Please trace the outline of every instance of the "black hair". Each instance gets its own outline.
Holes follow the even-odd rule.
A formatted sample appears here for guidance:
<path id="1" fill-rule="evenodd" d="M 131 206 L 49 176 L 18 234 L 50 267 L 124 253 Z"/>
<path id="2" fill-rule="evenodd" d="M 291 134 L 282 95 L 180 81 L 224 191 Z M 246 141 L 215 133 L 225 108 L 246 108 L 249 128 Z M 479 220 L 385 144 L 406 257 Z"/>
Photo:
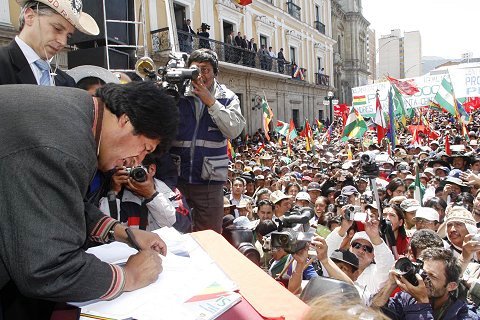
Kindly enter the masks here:
<path id="1" fill-rule="evenodd" d="M 173 97 L 167 94 L 165 90 L 159 87 L 152 82 L 131 82 L 126 84 L 117 84 L 109 83 L 102 87 L 96 90 L 96 94 L 106 105 L 107 109 L 118 117 L 126 113 L 134 128 L 134 134 L 139 135 L 143 135 L 151 139 L 160 139 L 160 143 L 156 150 L 159 152 L 167 151 L 172 141 L 176 136 L 178 125 L 178 109 Z"/>
<path id="2" fill-rule="evenodd" d="M 91 77 L 86 77 L 81 79 L 76 83 L 76 87 L 87 91 L 93 86 L 97 85 L 101 86 L 105 85 L 105 82 L 101 79 L 97 77 L 89 76 Z"/>
<path id="3" fill-rule="evenodd" d="M 244 188 L 246 185 L 247 184 L 245 179 L 241 177 L 238 177 L 234 178 L 232 182 L 232 187 L 235 182 L 236 181 L 240 181 L 242 184 Z"/>
<path id="4" fill-rule="evenodd" d="M 410 240 L 410 246 L 412 253 L 415 258 L 418 258 L 419 254 L 428 248 L 443 248 L 444 245 L 442 240 L 439 235 L 435 232 L 429 229 L 416 230 Z"/>
<path id="5" fill-rule="evenodd" d="M 392 193 L 398 188 L 401 186 L 404 186 L 405 188 L 405 184 L 404 181 L 400 178 L 395 178 L 391 180 L 386 187 L 386 191 L 390 191 Z M 386 192 L 386 198 L 389 199 L 393 196 L 387 193 L 389 192 Z"/>
<path id="6" fill-rule="evenodd" d="M 421 253 L 419 258 L 423 261 L 431 260 L 436 261 L 441 261 L 445 263 L 445 274 L 447 283 L 452 282 L 458 283 L 462 272 L 461 268 L 457 260 L 454 256 L 452 251 L 448 249 L 442 248 L 427 248 Z"/>
<path id="7" fill-rule="evenodd" d="M 288 194 L 289 190 L 293 187 L 297 187 L 299 191 L 299 192 L 303 190 L 302 189 L 300 185 L 296 182 L 290 182 L 286 185 L 285 190 L 285 194 L 289 195 Z"/>
<path id="8" fill-rule="evenodd" d="M 255 230 L 256 233 L 262 236 L 264 236 L 272 232 L 277 230 L 277 225 L 271 220 L 266 220 L 259 222 Z"/>
<path id="9" fill-rule="evenodd" d="M 433 197 L 431 198 L 425 202 L 424 206 L 426 207 L 430 207 L 431 208 L 436 209 L 439 207 L 443 209 L 443 211 L 445 211 L 447 207 L 447 205 L 446 201 L 441 198 L 437 197 Z"/>
<path id="10" fill-rule="evenodd" d="M 274 203 L 269 200 L 264 199 L 259 201 L 258 201 L 256 205 L 258 209 L 259 208 L 262 206 L 266 205 L 271 206 L 273 212 L 274 208 Z"/>
<path id="11" fill-rule="evenodd" d="M 190 67 L 193 62 L 207 62 L 211 64 L 213 68 L 214 75 L 218 75 L 218 58 L 216 53 L 209 49 L 204 48 L 193 51 L 190 55 L 187 62 L 187 66 Z"/>
<path id="12" fill-rule="evenodd" d="M 383 209 L 390 207 L 395 213 L 398 217 L 398 218 L 403 220 L 403 224 L 398 228 L 399 234 L 403 236 L 402 237 L 406 238 L 407 236 L 405 228 L 405 216 L 404 212 L 399 205 L 395 204 L 391 204 L 389 205 L 384 207 Z"/>

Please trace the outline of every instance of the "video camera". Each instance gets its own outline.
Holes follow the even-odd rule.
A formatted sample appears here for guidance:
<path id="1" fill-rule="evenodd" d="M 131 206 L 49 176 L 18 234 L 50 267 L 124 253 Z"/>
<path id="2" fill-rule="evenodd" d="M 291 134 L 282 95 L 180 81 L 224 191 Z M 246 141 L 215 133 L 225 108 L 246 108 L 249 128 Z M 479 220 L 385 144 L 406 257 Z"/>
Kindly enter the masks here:
<path id="1" fill-rule="evenodd" d="M 271 246 L 264 249 L 269 250 L 272 248 L 283 248 L 288 254 L 293 254 L 299 251 L 309 244 L 315 235 L 313 232 L 306 232 L 293 230 L 293 227 L 299 225 L 303 225 L 303 230 L 308 230 L 310 227 L 309 221 L 315 214 L 312 208 L 304 207 L 298 210 L 287 212 L 283 219 L 277 220 L 279 224 L 277 230 L 271 233 L 270 234 L 270 239 L 265 242 L 264 246 Z"/>
<path id="2" fill-rule="evenodd" d="M 399 259 L 398 259 L 394 266 L 395 270 L 398 274 L 402 276 L 414 286 L 418 286 L 418 280 L 416 277 L 417 273 L 425 279 L 427 275 L 423 269 L 423 262 L 419 259 L 415 262 L 410 261 L 408 258 L 404 257 Z"/>
<path id="3" fill-rule="evenodd" d="M 147 179 L 148 172 L 148 168 L 144 166 L 138 166 L 136 167 L 127 167 L 126 170 L 129 176 L 133 179 L 138 182 L 145 182 Z"/>
<path id="4" fill-rule="evenodd" d="M 363 152 L 360 157 L 360 161 L 361 175 L 370 178 L 377 178 L 379 175 L 379 168 L 376 162 L 375 161 L 375 154 L 371 152 Z"/>
<path id="5" fill-rule="evenodd" d="M 205 31 L 210 30 L 210 25 L 209 25 L 206 23 L 202 23 L 200 29 L 200 30 Z"/>
<path id="6" fill-rule="evenodd" d="M 166 66 L 158 68 L 158 73 L 163 87 L 167 89 L 167 93 L 178 99 L 181 94 L 182 96 L 185 92 L 185 87 L 187 80 L 194 80 L 198 78 L 200 73 L 198 67 L 192 65 L 190 68 L 186 68 L 186 61 L 188 56 L 184 53 L 178 53 L 174 52 L 170 54 L 170 59 L 166 65 Z"/>

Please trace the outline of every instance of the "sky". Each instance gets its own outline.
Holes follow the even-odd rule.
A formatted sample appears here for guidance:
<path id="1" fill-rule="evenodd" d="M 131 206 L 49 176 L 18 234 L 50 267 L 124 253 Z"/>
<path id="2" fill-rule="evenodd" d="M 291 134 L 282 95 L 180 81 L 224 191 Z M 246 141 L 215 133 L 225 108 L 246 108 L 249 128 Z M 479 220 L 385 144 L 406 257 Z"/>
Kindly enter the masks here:
<path id="1" fill-rule="evenodd" d="M 390 30 L 397 29 L 403 31 L 420 31 L 422 46 L 422 56 L 435 56 L 453 59 L 460 59 L 462 53 L 471 52 L 475 58 L 480 57 L 479 25 L 480 17 L 480 0 L 400 0 L 362 0 L 363 15 L 370 23 L 370 28 L 375 29 L 378 46 L 378 39 L 383 35 L 390 34 Z"/>

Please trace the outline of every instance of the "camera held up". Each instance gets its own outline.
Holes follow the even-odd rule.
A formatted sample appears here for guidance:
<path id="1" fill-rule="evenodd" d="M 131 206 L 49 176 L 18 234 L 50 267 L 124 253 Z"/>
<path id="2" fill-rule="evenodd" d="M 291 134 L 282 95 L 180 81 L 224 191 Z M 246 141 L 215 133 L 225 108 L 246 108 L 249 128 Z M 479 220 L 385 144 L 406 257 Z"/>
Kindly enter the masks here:
<path id="1" fill-rule="evenodd" d="M 273 248 L 282 248 L 288 253 L 293 254 L 305 248 L 311 241 L 316 234 L 312 232 L 307 232 L 297 231 L 293 229 L 295 226 L 302 225 L 304 230 L 309 230 L 309 222 L 315 213 L 311 208 L 304 207 L 294 211 L 287 212 L 283 219 L 278 220 L 278 229 L 270 234 L 270 240 L 266 242 Z"/>
<path id="2" fill-rule="evenodd" d="M 394 267 L 398 274 L 402 276 L 409 282 L 414 286 L 418 286 L 419 283 L 416 277 L 417 273 L 425 279 L 426 275 L 425 271 L 423 269 L 423 262 L 417 259 L 416 263 L 411 261 L 408 258 L 404 257 L 397 260 Z"/>
<path id="3" fill-rule="evenodd" d="M 137 167 L 130 168 L 132 167 L 127 167 L 126 170 L 129 176 L 130 177 L 136 181 L 139 182 L 144 182 L 147 180 L 148 170 L 145 166 L 137 166 Z"/>

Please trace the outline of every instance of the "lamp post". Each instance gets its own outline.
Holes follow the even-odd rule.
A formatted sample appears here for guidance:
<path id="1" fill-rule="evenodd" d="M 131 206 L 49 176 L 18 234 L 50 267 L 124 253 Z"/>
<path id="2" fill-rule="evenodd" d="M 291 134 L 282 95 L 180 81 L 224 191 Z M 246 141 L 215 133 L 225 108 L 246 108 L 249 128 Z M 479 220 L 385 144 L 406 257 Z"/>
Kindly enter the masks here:
<path id="1" fill-rule="evenodd" d="M 338 104 L 339 101 L 338 100 L 335 96 L 334 98 L 334 94 L 332 91 L 328 91 L 327 96 L 324 98 L 323 103 L 325 106 L 329 106 L 330 112 L 329 120 L 330 118 L 330 125 L 333 121 L 333 106 Z"/>

